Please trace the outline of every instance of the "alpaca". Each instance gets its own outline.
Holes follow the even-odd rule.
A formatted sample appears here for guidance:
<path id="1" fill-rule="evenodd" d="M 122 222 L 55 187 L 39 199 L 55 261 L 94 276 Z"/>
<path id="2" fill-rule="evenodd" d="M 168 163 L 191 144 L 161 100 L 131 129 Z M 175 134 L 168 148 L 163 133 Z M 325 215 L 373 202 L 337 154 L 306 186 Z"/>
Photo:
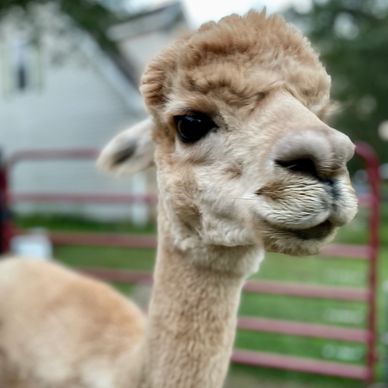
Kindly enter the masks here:
<path id="1" fill-rule="evenodd" d="M 234 341 L 238 308 L 242 287 L 248 276 L 257 271 L 266 250 L 295 255 L 315 254 L 323 244 L 329 241 L 339 227 L 349 222 L 356 215 L 357 203 L 345 165 L 353 155 L 354 147 L 348 137 L 325 124 L 323 120 L 329 105 L 330 79 L 307 40 L 281 18 L 251 11 L 243 17 L 232 15 L 216 23 L 208 23 L 166 49 L 150 63 L 143 76 L 140 88 L 151 118 L 114 138 L 101 153 L 98 164 L 113 173 L 135 172 L 155 162 L 159 189 L 158 244 L 153 289 L 147 320 L 139 309 L 107 286 L 50 263 L 10 259 L 0 264 L 0 350 L 2 387 L 55 388 L 221 388 L 226 375 Z"/>

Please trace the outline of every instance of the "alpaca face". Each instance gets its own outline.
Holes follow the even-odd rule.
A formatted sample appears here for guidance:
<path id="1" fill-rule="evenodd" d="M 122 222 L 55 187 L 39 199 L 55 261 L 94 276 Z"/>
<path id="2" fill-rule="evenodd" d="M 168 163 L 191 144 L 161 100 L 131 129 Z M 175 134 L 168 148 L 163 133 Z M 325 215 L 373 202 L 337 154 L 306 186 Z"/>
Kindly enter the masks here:
<path id="1" fill-rule="evenodd" d="M 337 227 L 347 223 L 356 215 L 357 203 L 346 169 L 346 163 L 353 155 L 354 147 L 348 137 L 325 124 L 299 101 L 280 86 L 260 97 L 253 109 L 244 107 L 240 109 L 220 98 L 215 89 L 210 110 L 202 103 L 203 111 L 195 110 L 182 101 L 195 101 L 195 96 L 185 93 L 181 96 L 176 95 L 173 104 L 168 105 L 166 119 L 164 133 L 170 132 L 173 136 L 156 137 L 156 160 L 162 202 L 170 217 L 171 224 L 176 225 L 175 232 L 177 243 L 201 242 L 208 245 L 237 246 L 263 244 L 266 250 L 295 254 L 315 254 L 321 245 L 332 237 Z"/>
<path id="2" fill-rule="evenodd" d="M 253 245 L 264 246 L 266 250 L 298 255 L 316 253 L 322 244 L 331 239 L 338 227 L 347 223 L 353 218 L 357 210 L 357 201 L 349 179 L 346 163 L 353 155 L 354 147 L 348 137 L 323 123 L 316 115 L 288 92 L 279 87 L 267 92 L 248 114 L 246 108 L 237 109 L 215 95 L 212 99 L 211 110 L 194 111 L 190 106 L 182 103 L 185 99 L 182 94 L 179 104 L 170 104 L 165 124 L 148 120 L 118 136 L 104 149 L 99 162 L 113 169 L 142 169 L 149 165 L 153 152 L 151 132 L 155 133 L 155 154 L 162 207 L 176 244 L 182 250 L 200 245 L 233 247 Z M 195 101 L 191 95 L 187 101 Z"/>

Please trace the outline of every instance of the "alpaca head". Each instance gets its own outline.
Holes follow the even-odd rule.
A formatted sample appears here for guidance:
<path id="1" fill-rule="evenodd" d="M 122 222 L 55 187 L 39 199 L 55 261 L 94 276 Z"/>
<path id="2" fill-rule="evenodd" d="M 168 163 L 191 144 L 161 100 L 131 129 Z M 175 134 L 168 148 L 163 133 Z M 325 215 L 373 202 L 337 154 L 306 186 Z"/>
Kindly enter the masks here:
<path id="1" fill-rule="evenodd" d="M 151 147 L 145 146 L 153 137 L 155 163 L 157 168 L 162 210 L 173 230 L 178 248 L 184 249 L 193 244 L 234 247 L 252 245 L 263 246 L 267 250 L 299 255 L 316 253 L 321 245 L 332 237 L 338 227 L 349 222 L 356 215 L 357 201 L 349 180 L 346 164 L 353 154 L 354 146 L 347 136 L 330 127 L 322 121 L 329 102 L 330 79 L 307 40 L 280 17 L 251 12 L 243 17 L 233 15 L 218 22 L 205 24 L 199 30 L 177 42 L 159 55 L 146 69 L 140 87 L 152 119 L 131 130 L 123 133 L 110 143 L 100 157 L 100 164 L 111 169 L 140 168 L 150 164 L 151 156 L 144 157 L 142 149 L 151 154 Z"/>

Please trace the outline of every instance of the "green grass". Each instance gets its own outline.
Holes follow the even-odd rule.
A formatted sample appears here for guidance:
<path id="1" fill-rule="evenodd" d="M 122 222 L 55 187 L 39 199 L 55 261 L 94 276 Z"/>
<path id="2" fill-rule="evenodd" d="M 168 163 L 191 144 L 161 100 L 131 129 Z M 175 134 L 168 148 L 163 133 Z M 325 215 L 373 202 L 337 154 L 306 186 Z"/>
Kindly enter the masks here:
<path id="1" fill-rule="evenodd" d="M 310 299 L 282 296 L 243 294 L 240 310 L 241 315 L 262 316 L 290 320 L 357 328 L 365 326 L 366 306 L 360 303 Z M 362 261 L 344 260 L 333 258 L 326 259 L 315 257 L 293 257 L 277 254 L 268 254 L 259 272 L 254 278 L 262 279 L 348 287 L 361 287 L 365 285 L 367 273 L 367 263 Z M 236 346 L 240 348 L 273 352 L 304 357 L 311 357 L 328 361 L 337 361 L 354 364 L 364 363 L 365 351 L 363 346 L 355 343 L 297 337 L 275 334 L 239 331 L 237 335 Z M 55 249 L 56 258 L 71 266 L 79 267 L 92 266 L 102 266 L 112 268 L 124 268 L 136 270 L 152 270 L 155 251 L 148 249 L 126 249 L 111 247 L 104 248 L 69 246 L 62 246 Z M 245 367 L 235 365 L 231 369 L 230 384 L 239 385 L 232 381 L 248 381 L 240 386 L 246 388 L 256 387 L 259 383 L 264 381 L 267 387 L 362 387 L 362 383 L 347 379 L 333 378 L 281 370 Z M 19 226 L 30 227 L 38 225 L 53 229 L 88 231 L 108 231 L 138 233 L 155 233 L 154 225 L 143 228 L 134 228 L 128 224 L 104 224 L 72 217 L 36 217 L 18 219 Z M 381 338 L 384 324 L 382 284 L 388 277 L 388 224 L 384 224 L 381 229 L 382 245 L 379 260 L 379 295 L 378 299 L 379 337 Z M 368 236 L 364 211 L 358 217 L 351 226 L 342 230 L 336 241 L 351 243 L 365 243 Z M 114 285 L 122 292 L 131 296 L 137 287 L 123 285 Z M 378 339 L 381 361 L 383 352 L 382 341 Z M 388 214 L 388 206 L 383 209 L 383 221 Z M 380 360 L 379 377 L 382 380 L 382 365 Z"/>

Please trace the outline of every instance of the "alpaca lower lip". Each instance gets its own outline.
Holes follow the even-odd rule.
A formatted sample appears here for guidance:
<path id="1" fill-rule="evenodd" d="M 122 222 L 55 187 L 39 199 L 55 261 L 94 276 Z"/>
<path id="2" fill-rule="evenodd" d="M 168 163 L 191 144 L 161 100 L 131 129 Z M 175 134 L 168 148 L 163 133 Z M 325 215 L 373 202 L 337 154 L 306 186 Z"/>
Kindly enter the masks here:
<path id="1" fill-rule="evenodd" d="M 299 230 L 289 230 L 287 231 L 293 234 L 300 239 L 304 240 L 308 240 L 315 239 L 317 240 L 326 238 L 329 234 L 330 235 L 333 230 L 333 225 L 330 221 L 326 220 L 320 224 L 310 228 Z"/>
<path id="2" fill-rule="evenodd" d="M 273 235 L 278 236 L 284 238 L 295 238 L 306 241 L 311 240 L 324 240 L 332 234 L 336 227 L 331 221 L 325 220 L 319 224 L 309 228 L 301 229 L 297 229 L 287 228 L 272 224 L 267 221 L 266 224 L 272 232 L 270 234 L 273 238 Z"/>

